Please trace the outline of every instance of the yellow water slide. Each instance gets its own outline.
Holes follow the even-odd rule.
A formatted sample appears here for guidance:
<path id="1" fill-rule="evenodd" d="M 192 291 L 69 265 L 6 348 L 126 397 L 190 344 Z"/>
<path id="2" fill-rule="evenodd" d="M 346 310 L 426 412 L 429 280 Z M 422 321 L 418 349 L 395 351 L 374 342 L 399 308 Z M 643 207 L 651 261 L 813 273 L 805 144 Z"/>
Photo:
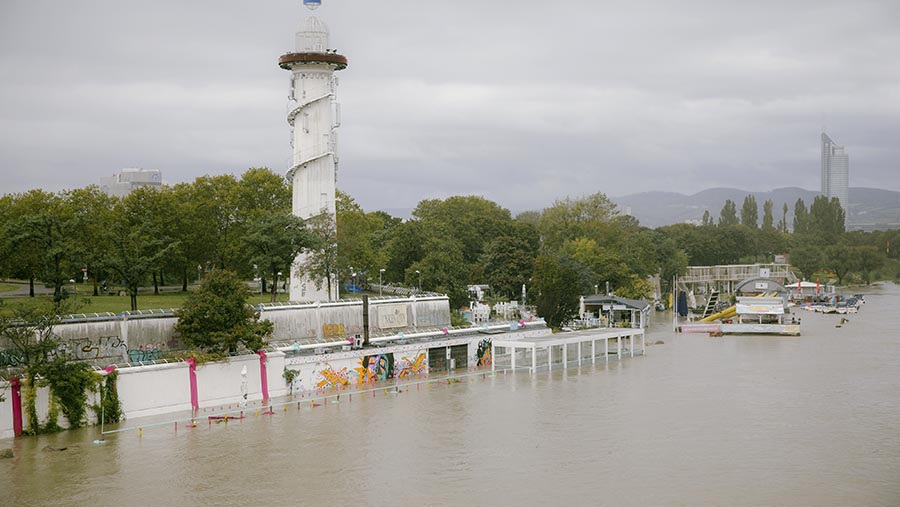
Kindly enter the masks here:
<path id="1" fill-rule="evenodd" d="M 736 315 L 736 305 L 734 305 L 720 312 L 711 315 L 700 320 L 699 322 L 705 323 L 712 322 L 716 320 L 724 320 L 732 318 Z M 770 293 L 762 293 L 754 297 L 769 297 Z M 772 293 L 772 295 L 777 294 L 777 293 Z"/>

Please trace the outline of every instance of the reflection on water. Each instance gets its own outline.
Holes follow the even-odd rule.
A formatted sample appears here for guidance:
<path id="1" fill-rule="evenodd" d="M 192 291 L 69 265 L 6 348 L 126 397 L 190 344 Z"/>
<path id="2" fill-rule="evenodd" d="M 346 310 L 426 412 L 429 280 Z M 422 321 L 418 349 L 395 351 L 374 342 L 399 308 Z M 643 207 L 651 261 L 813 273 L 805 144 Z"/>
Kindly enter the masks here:
<path id="1" fill-rule="evenodd" d="M 665 345 L 648 347 L 648 356 L 549 373 L 501 375 L 454 384 L 423 385 L 400 394 L 379 394 L 314 408 L 307 405 L 226 424 L 202 424 L 193 429 L 163 427 L 111 436 L 105 445 L 92 445 L 96 428 L 14 441 L 16 459 L 0 461 L 0 491 L 3 505 L 79 505 L 245 505 L 258 504 L 465 505 L 562 503 L 624 505 L 900 505 L 900 347 L 896 344 L 900 322 L 900 288 L 890 285 L 870 291 L 864 308 L 840 329 L 835 327 L 841 316 L 797 312 L 803 320 L 803 337 L 708 337 L 704 335 L 676 335 L 660 313 L 647 341 L 665 340 Z"/>

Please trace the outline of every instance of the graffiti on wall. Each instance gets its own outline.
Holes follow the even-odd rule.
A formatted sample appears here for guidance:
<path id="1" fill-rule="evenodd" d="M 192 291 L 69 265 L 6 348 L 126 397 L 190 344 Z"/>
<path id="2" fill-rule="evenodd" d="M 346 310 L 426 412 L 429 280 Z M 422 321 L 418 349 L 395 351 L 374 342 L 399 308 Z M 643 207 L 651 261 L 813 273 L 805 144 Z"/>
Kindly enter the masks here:
<path id="1" fill-rule="evenodd" d="M 13 350 L 0 350 L 0 367 L 14 367 L 25 366 L 26 362 L 24 356 L 19 351 Z"/>
<path id="2" fill-rule="evenodd" d="M 322 327 L 323 336 L 328 337 L 338 337 L 346 335 L 345 330 L 344 324 L 324 324 Z"/>
<path id="3" fill-rule="evenodd" d="M 478 343 L 476 354 L 476 366 L 490 366 L 492 363 L 492 341 L 489 339 L 483 339 Z"/>
<path id="4" fill-rule="evenodd" d="M 326 367 L 316 373 L 319 379 L 316 385 L 317 388 L 324 388 L 348 386 L 351 384 L 350 379 L 350 373 L 346 367 L 336 371 L 330 364 L 326 363 Z"/>
<path id="5" fill-rule="evenodd" d="M 162 358 L 163 353 L 162 349 L 151 346 L 147 347 L 141 346 L 137 349 L 129 349 L 128 352 L 129 361 L 134 363 L 139 362 L 145 362 L 157 360 Z"/>
<path id="6" fill-rule="evenodd" d="M 87 337 L 71 339 L 64 339 L 60 341 L 59 353 L 84 360 L 106 358 L 110 357 L 115 358 L 120 358 L 124 357 L 127 347 L 124 341 L 118 336 L 102 336 L 95 338 Z"/>
<path id="7" fill-rule="evenodd" d="M 383 354 L 361 357 L 359 365 L 355 370 L 358 376 L 357 381 L 360 384 L 381 381 L 394 378 L 394 363 L 393 352 L 387 354 Z"/>
<path id="8" fill-rule="evenodd" d="M 396 363 L 395 370 L 397 373 L 397 378 L 407 378 L 426 373 L 427 367 L 426 354 L 422 352 L 416 356 L 414 360 L 411 360 L 406 357 L 404 357 Z"/>

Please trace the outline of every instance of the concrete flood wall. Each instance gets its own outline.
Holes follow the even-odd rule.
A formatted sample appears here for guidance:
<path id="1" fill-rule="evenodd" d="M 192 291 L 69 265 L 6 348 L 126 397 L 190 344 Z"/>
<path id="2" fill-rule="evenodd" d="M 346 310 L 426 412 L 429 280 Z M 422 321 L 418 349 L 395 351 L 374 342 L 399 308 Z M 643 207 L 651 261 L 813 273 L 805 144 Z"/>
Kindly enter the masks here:
<path id="1" fill-rule="evenodd" d="M 193 408 L 190 384 L 190 365 L 185 362 L 174 363 L 122 368 L 118 370 L 118 393 L 126 419 L 189 411 Z M 242 397 L 241 386 L 244 378 L 241 373 L 246 367 L 247 395 L 250 402 L 263 400 L 260 357 L 256 355 L 232 357 L 228 361 L 196 365 L 198 405 L 201 409 L 239 403 Z M 285 362 L 283 353 L 273 352 L 267 355 L 265 362 L 266 377 L 269 397 L 284 396 L 289 391 L 283 376 Z M 12 393 L 8 383 L 0 383 L 0 390 L 6 399 L 0 405 L 0 439 L 13 437 L 13 422 Z M 35 404 L 41 424 L 46 422 L 49 409 L 49 389 L 43 386 L 36 391 Z M 98 419 L 90 408 L 87 412 L 87 424 L 96 424 Z M 98 403 L 98 394 L 88 393 L 88 405 Z M 69 425 L 61 414 L 57 422 L 65 429 Z M 23 428 L 27 429 L 27 422 L 23 420 Z"/>
<path id="2" fill-rule="evenodd" d="M 288 357 L 278 351 L 267 354 L 264 362 L 269 398 L 286 396 L 293 389 L 295 393 L 395 379 L 410 379 L 428 373 L 433 353 L 441 359 L 464 349 L 465 355 L 456 360 L 455 367 L 457 371 L 480 366 L 490 366 L 492 359 L 492 340 L 496 335 L 508 340 L 547 335 L 552 331 L 542 325 L 506 332 L 499 335 L 475 334 L 409 344 L 392 345 L 324 354 Z M 185 362 L 119 368 L 118 393 L 126 419 L 190 411 L 192 407 L 190 374 L 191 366 Z M 203 410 L 236 404 L 241 401 L 242 370 L 246 368 L 248 402 L 263 400 L 262 379 L 263 366 L 258 355 L 235 356 L 226 361 L 196 365 L 197 403 L 204 418 Z M 0 388 L 6 400 L 0 403 L 0 439 L 13 437 L 13 419 L 11 393 L 6 383 L 0 383 Z M 41 387 L 37 392 L 36 404 L 42 423 L 47 417 L 49 390 Z M 287 385 L 283 375 L 285 369 L 300 371 L 292 386 Z M 96 422 L 94 414 L 88 409 L 88 421 L 92 424 Z M 96 403 L 95 395 L 91 392 L 88 403 Z M 59 424 L 65 428 L 65 417 L 59 417 Z"/>
<path id="3" fill-rule="evenodd" d="M 174 331 L 177 319 L 172 312 L 155 311 L 138 315 L 127 313 L 67 318 L 53 328 L 54 334 L 62 339 L 61 351 L 79 359 L 88 360 L 100 366 L 123 362 L 140 363 L 160 359 L 166 352 L 182 349 Z M 340 301 L 331 303 L 294 304 L 262 306 L 261 317 L 274 323 L 274 331 L 270 341 L 289 343 L 298 341 L 308 343 L 349 337 L 363 333 L 361 301 Z M 422 328 L 450 327 L 449 302 L 446 296 L 374 299 L 370 303 L 370 331 L 374 334 L 410 333 Z M 0 367 L 22 367 L 21 360 L 11 348 L 0 342 Z"/>
<path id="4" fill-rule="evenodd" d="M 135 418 L 191 410 L 192 406 L 190 383 L 190 365 L 185 362 L 125 368 L 119 370 L 119 395 L 126 418 Z M 241 402 L 242 368 L 247 368 L 248 401 L 263 400 L 260 359 L 258 355 L 236 356 L 225 362 L 208 363 L 196 366 L 198 404 L 200 409 Z M 266 375 L 269 397 L 284 396 L 288 390 L 283 377 L 284 365 L 284 353 L 272 352 L 266 357 Z"/>
<path id="5" fill-rule="evenodd" d="M 322 303 L 277 305 L 264 307 L 260 318 L 272 321 L 275 328 L 271 340 L 281 342 L 322 340 L 327 338 L 348 337 L 363 333 L 362 301 L 342 301 L 331 303 Z M 369 326 L 371 334 L 379 334 L 409 332 L 422 328 L 450 327 L 450 318 L 449 299 L 445 296 L 426 296 L 401 298 L 371 299 L 369 310 Z"/>
<path id="6" fill-rule="evenodd" d="M 0 440 L 14 437 L 13 427 L 13 419 L 12 396 L 10 385 L 6 382 L 0 382 L 0 393 L 5 398 L 4 401 L 0 401 Z"/>

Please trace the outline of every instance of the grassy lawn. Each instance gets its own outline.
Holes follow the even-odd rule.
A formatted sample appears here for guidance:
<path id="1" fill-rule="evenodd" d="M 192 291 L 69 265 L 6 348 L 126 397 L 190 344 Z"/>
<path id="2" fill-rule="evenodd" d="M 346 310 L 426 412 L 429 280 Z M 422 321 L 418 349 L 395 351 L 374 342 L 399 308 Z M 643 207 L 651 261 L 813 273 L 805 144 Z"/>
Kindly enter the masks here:
<path id="1" fill-rule="evenodd" d="M 20 287 L 16 285 L 6 284 L 0 283 L 0 293 L 6 292 L 10 292 L 18 289 Z"/>
<path id="2" fill-rule="evenodd" d="M 130 309 L 130 298 L 126 296 L 104 295 L 93 297 L 79 294 L 77 301 L 77 313 L 100 313 L 104 312 L 119 313 Z M 175 292 L 173 293 L 162 293 L 158 295 L 148 294 L 140 294 L 137 299 L 138 308 L 142 310 L 151 310 L 180 308 L 189 293 Z M 0 314 L 10 314 L 12 310 L 20 305 L 24 305 L 28 307 L 41 306 L 49 307 L 52 303 L 52 296 L 25 297 L 7 297 L 1 299 Z M 260 302 L 260 294 L 255 294 L 248 299 L 249 304 L 256 304 Z M 278 293 L 278 300 L 283 302 L 289 299 L 287 293 Z M 270 302 L 271 295 L 266 293 L 264 302 Z M 72 304 L 72 297 L 67 301 Z"/>

